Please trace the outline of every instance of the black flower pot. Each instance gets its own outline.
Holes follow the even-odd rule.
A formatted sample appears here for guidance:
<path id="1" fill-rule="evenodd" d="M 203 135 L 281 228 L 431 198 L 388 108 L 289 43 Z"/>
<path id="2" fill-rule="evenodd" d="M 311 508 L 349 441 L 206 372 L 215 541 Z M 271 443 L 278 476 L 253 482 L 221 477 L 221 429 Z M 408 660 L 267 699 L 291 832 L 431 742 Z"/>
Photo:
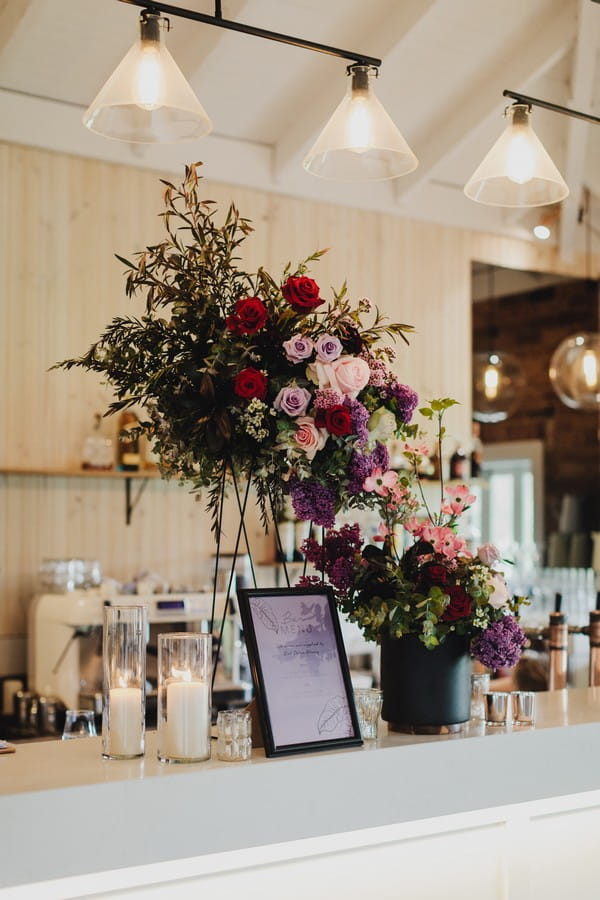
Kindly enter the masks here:
<path id="1" fill-rule="evenodd" d="M 431 651 L 427 649 L 416 634 L 411 634 L 395 639 L 386 634 L 381 639 L 381 686 L 383 693 L 382 716 L 392 730 L 405 731 L 416 733 L 437 733 L 459 730 L 460 724 L 470 719 L 470 672 L 469 637 L 450 633 L 441 645 Z"/>

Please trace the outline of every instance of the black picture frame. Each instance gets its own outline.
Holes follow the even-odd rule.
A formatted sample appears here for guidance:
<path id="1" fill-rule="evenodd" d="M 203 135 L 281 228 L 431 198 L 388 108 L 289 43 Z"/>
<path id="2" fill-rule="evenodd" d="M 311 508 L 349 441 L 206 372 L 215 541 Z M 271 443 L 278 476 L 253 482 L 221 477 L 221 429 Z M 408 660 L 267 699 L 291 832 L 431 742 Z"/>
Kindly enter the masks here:
<path id="1" fill-rule="evenodd" d="M 239 589 L 238 599 L 266 753 L 268 757 L 362 745 L 347 659 L 332 589 L 328 585 L 308 588 L 269 588 Z"/>

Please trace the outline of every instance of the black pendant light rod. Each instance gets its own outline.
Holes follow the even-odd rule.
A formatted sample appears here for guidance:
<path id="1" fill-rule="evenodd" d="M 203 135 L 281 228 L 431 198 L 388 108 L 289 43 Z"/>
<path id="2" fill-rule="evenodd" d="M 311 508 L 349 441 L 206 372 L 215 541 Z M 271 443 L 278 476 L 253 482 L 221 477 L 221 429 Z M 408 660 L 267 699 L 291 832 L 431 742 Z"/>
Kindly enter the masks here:
<path id="1" fill-rule="evenodd" d="M 379 68 L 382 62 L 380 59 L 279 33 L 238 22 L 222 18 L 220 1 L 216 1 L 216 12 L 214 16 L 159 2 L 148 2 L 148 0 L 118 0 L 121 2 L 140 7 L 151 13 L 160 13 L 203 23 L 293 46 L 349 60 L 358 65 L 373 66 Z"/>
<path id="2" fill-rule="evenodd" d="M 600 118 L 591 114 L 585 113 L 552 103 L 548 101 L 542 100 L 508 90 L 503 90 L 503 96 L 513 99 L 520 103 L 526 104 L 532 106 L 537 106 L 572 117 L 596 124 L 600 124 Z"/>

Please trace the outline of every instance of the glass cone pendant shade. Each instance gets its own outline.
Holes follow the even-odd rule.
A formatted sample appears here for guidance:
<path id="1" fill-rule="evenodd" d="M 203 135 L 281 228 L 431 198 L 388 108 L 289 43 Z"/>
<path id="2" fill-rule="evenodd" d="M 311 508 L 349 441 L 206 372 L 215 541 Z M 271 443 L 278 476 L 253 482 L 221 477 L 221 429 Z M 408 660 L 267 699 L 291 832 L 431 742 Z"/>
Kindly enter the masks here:
<path id="1" fill-rule="evenodd" d="M 212 123 L 170 53 L 160 40 L 160 16 L 145 12 L 140 19 L 141 38 L 133 45 L 84 114 L 83 123 L 87 128 L 104 136 L 125 141 L 145 143 L 170 143 L 199 138 L 211 132 Z"/>
<path id="2" fill-rule="evenodd" d="M 559 202 L 569 195 L 569 189 L 529 122 L 530 107 L 524 104 L 516 104 L 506 109 L 505 114 L 510 120 L 504 131 L 465 186 L 464 192 L 468 198 L 483 204 L 507 207 L 535 207 Z"/>
<path id="3" fill-rule="evenodd" d="M 385 180 L 401 176 L 414 170 L 419 165 L 416 157 L 376 96 L 370 81 L 377 70 L 368 66 L 354 65 L 349 68 L 350 78 L 346 94 L 304 160 L 303 165 L 308 172 L 325 179 L 347 182 L 364 182 Z"/>
<path id="4" fill-rule="evenodd" d="M 558 346 L 551 359 L 549 371 L 550 380 L 557 395 L 565 405 L 573 409 L 596 411 L 600 410 L 600 333 L 588 333 L 568 337 Z"/>
<path id="5" fill-rule="evenodd" d="M 496 423 L 505 420 L 517 409 L 524 384 L 520 366 L 517 359 L 508 353 L 491 351 L 486 353 L 476 353 L 473 358 L 473 419 L 483 423 Z"/>

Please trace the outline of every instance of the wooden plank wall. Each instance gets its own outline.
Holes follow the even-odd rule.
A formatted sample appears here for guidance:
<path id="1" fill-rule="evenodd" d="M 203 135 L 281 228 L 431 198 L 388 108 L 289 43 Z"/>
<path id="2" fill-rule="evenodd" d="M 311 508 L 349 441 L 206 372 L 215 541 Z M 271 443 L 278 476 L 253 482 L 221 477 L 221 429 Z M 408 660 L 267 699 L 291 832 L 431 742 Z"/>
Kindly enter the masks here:
<path id="1" fill-rule="evenodd" d="M 124 296 L 121 264 L 114 257 L 115 251 L 125 256 L 160 238 L 161 188 L 157 173 L 0 142 L 0 301 L 2 312 L 0 371 L 0 466 L 60 467 L 79 466 L 82 442 L 95 412 L 106 408 L 107 394 L 92 374 L 47 371 L 55 361 L 83 352 L 113 315 L 135 308 Z M 232 199 L 257 228 L 247 243 L 246 262 L 250 268 L 264 265 L 277 277 L 287 259 L 297 260 L 324 246 L 333 248 L 313 271 L 323 288 L 348 280 L 351 297 L 369 296 L 389 317 L 416 326 L 410 349 L 399 347 L 398 374 L 425 398 L 448 393 L 462 402 L 449 421 L 449 430 L 458 440 L 470 434 L 470 263 L 475 259 L 524 269 L 558 270 L 552 251 L 538 245 L 206 181 L 206 196 L 225 205 Z M 129 528 L 124 523 L 124 485 L 116 480 L 31 476 L 0 476 L 0 675 L 6 639 L 25 635 L 27 606 L 35 589 L 37 569 L 43 557 L 81 556 L 99 558 L 106 574 L 125 580 L 143 568 L 164 574 L 174 586 L 198 586 L 206 580 L 212 545 L 206 514 L 184 488 L 151 481 Z M 272 559 L 272 547 L 254 520 L 251 527 L 257 560 Z M 233 516 L 227 530 L 231 542 L 235 531 Z"/>

